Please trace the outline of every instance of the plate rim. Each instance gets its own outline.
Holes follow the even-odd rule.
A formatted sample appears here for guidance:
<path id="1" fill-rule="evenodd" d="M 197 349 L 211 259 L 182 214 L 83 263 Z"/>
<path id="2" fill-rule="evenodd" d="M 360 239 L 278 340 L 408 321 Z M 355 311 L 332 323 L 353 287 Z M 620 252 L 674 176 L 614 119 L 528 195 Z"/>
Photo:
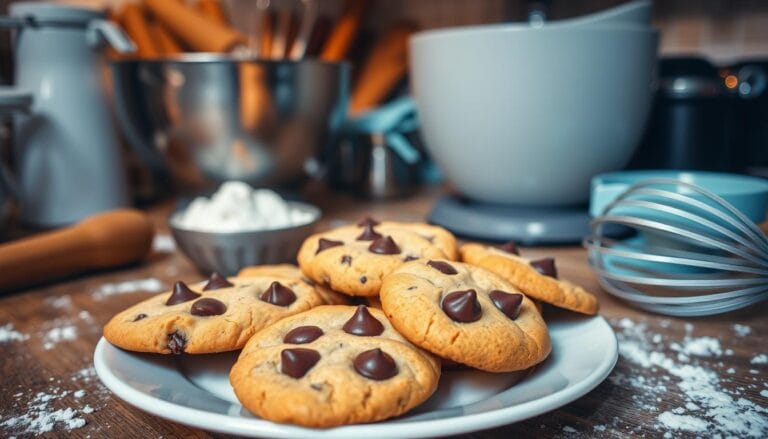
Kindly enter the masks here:
<path id="1" fill-rule="evenodd" d="M 207 431 L 256 437 L 288 438 L 307 437 L 359 437 L 367 432 L 356 430 L 381 428 L 375 432 L 377 438 L 435 437 L 472 432 L 514 423 L 555 410 L 580 398 L 598 386 L 610 375 L 618 360 L 618 341 L 614 332 L 603 316 L 597 315 L 584 320 L 596 320 L 610 332 L 611 338 L 608 348 L 609 352 L 586 377 L 575 384 L 537 399 L 480 413 L 468 414 L 453 417 L 410 422 L 385 424 L 379 423 L 349 425 L 325 429 L 316 429 L 287 424 L 281 424 L 257 418 L 239 418 L 175 404 L 134 389 L 111 372 L 104 359 L 105 350 L 109 348 L 120 349 L 110 344 L 102 335 L 96 346 L 93 358 L 95 371 L 103 383 L 115 396 L 146 413 L 163 418 L 172 422 L 197 428 Z M 151 405 L 157 409 L 147 410 Z"/>

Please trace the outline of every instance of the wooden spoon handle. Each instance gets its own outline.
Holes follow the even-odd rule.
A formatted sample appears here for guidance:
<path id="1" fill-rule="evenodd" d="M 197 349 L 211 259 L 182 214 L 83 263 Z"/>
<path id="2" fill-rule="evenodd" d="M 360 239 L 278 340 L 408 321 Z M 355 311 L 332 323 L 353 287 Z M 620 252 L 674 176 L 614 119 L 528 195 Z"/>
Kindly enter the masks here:
<path id="1" fill-rule="evenodd" d="M 208 52 L 228 52 L 241 45 L 245 44 L 246 40 L 244 36 L 230 26 L 216 22 L 198 11 L 182 2 L 174 0 L 143 0 L 146 6 L 162 24 L 180 40 L 194 50 Z"/>
<path id="2" fill-rule="evenodd" d="M 0 245 L 0 290 L 6 290 L 41 282 L 95 268 L 107 268 L 122 265 L 139 260 L 149 252 L 154 232 L 152 224 L 148 217 L 140 211 L 129 209 L 121 209 L 92 216 L 73 226 Z"/>

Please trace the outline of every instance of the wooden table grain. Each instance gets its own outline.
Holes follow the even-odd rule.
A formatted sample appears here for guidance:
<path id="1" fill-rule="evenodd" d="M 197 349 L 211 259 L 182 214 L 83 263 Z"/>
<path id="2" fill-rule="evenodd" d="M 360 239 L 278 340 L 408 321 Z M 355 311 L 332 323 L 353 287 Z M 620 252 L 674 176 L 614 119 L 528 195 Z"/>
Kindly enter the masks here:
<path id="1" fill-rule="evenodd" d="M 124 292 L 116 288 L 121 282 L 143 280 L 146 286 L 168 288 L 175 280 L 196 281 L 203 277 L 181 253 L 161 245 L 143 263 L 114 270 L 90 273 L 0 296 L 0 329 L 17 334 L 0 340 L 0 436 L 32 436 L 41 430 L 33 417 L 41 411 L 73 409 L 72 419 L 84 419 L 84 425 L 54 422 L 48 436 L 142 438 L 155 437 L 227 437 L 223 435 L 194 429 L 150 415 L 119 400 L 100 383 L 92 368 L 93 350 L 101 335 L 101 328 L 114 313 L 151 295 L 146 291 Z M 717 375 L 718 391 L 736 401 L 741 398 L 756 406 L 757 418 L 752 423 L 753 430 L 768 435 L 768 386 L 765 366 L 756 357 L 767 352 L 765 304 L 720 316 L 692 319 L 671 318 L 638 311 L 603 293 L 587 263 L 585 251 L 579 247 L 523 248 L 528 257 L 555 256 L 560 276 L 582 285 L 599 296 L 602 313 L 629 348 L 641 341 L 673 361 L 705 368 Z M 619 360 L 611 377 L 581 399 L 554 411 L 522 422 L 462 436 L 475 438 L 542 437 L 659 437 L 669 432 L 674 436 L 711 436 L 725 431 L 717 420 L 711 422 L 710 429 L 696 434 L 671 428 L 659 420 L 661 413 L 671 412 L 691 401 L 665 367 L 643 366 L 629 349 Z M 306 197 L 324 210 L 323 227 L 369 215 L 379 218 L 422 221 L 439 190 L 425 190 L 410 198 L 376 203 L 315 189 L 307 192 Z M 707 351 L 698 356 L 679 352 L 686 342 L 712 336 L 721 352 Z M 168 232 L 164 223 L 171 206 L 167 203 L 148 210 L 157 227 L 158 234 L 168 243 Z"/>

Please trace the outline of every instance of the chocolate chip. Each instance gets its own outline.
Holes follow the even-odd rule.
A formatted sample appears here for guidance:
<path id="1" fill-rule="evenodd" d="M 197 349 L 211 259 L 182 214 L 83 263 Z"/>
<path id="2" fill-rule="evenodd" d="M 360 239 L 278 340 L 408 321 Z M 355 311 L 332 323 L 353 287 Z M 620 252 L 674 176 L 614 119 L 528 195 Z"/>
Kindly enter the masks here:
<path id="1" fill-rule="evenodd" d="M 166 302 L 165 305 L 169 306 L 181 303 L 198 298 L 201 295 L 191 290 L 184 282 L 179 281 L 174 284 L 173 292 L 172 293 Z"/>
<path id="2" fill-rule="evenodd" d="M 194 302 L 191 307 L 190 312 L 192 315 L 199 316 L 212 316 L 224 314 L 227 309 L 226 305 L 222 302 L 213 298 L 203 298 Z"/>
<path id="3" fill-rule="evenodd" d="M 452 320 L 464 323 L 473 322 L 479 319 L 482 313 L 481 307 L 477 299 L 477 292 L 473 289 L 452 292 L 446 295 L 443 299 L 441 306 L 443 310 Z"/>
<path id="4" fill-rule="evenodd" d="M 134 322 L 141 320 L 147 317 L 147 314 L 141 313 L 137 315 L 136 315 L 133 321 Z"/>
<path id="5" fill-rule="evenodd" d="M 318 247 L 316 251 L 316 255 L 317 254 L 329 248 L 340 246 L 344 244 L 342 241 L 330 240 L 322 238 L 320 238 L 318 242 Z"/>
<path id="6" fill-rule="evenodd" d="M 351 267 L 352 257 L 349 255 L 343 255 L 341 259 L 341 263 L 343 264 L 350 265 Z"/>
<path id="7" fill-rule="evenodd" d="M 398 368 L 393 358 L 379 348 L 375 348 L 361 353 L 354 359 L 353 364 L 356 371 L 361 375 L 370 379 L 381 381 L 388 379 L 398 374 Z"/>
<path id="8" fill-rule="evenodd" d="M 427 262 L 427 265 L 439 271 L 444 274 L 449 275 L 455 275 L 459 272 L 451 265 L 445 262 L 441 261 L 433 261 L 431 260 Z"/>
<path id="9" fill-rule="evenodd" d="M 405 262 L 414 261 L 412 260 L 416 260 L 419 258 L 409 255 L 402 260 Z"/>
<path id="10" fill-rule="evenodd" d="M 375 336 L 381 334 L 384 330 L 384 325 L 370 313 L 365 305 L 359 305 L 355 313 L 343 326 L 344 331 L 350 334 L 361 336 Z"/>
<path id="11" fill-rule="evenodd" d="M 399 254 L 401 250 L 390 236 L 385 236 L 375 240 L 371 243 L 369 247 L 369 251 L 378 254 Z"/>
<path id="12" fill-rule="evenodd" d="M 357 226 L 364 227 L 371 226 L 369 227 L 375 226 L 380 224 L 380 222 L 376 220 L 369 216 L 366 217 L 357 222 Z"/>
<path id="13" fill-rule="evenodd" d="M 541 274 L 547 276 L 557 279 L 557 271 L 554 258 L 544 258 L 537 260 L 531 261 L 530 264 L 533 268 Z"/>
<path id="14" fill-rule="evenodd" d="M 321 384 L 317 384 L 313 383 L 309 385 L 313 390 L 320 391 L 323 389 L 323 385 Z"/>
<path id="15" fill-rule="evenodd" d="M 296 296 L 293 291 L 289 288 L 276 281 L 274 281 L 259 297 L 262 301 L 280 306 L 288 306 L 296 300 Z"/>
<path id="16" fill-rule="evenodd" d="M 414 286 L 410 286 L 406 289 L 409 291 L 415 290 L 418 287 Z"/>
<path id="17" fill-rule="evenodd" d="M 358 241 L 373 241 L 382 237 L 382 235 L 375 231 L 373 225 L 365 225 L 363 232 L 355 239 Z"/>
<path id="18" fill-rule="evenodd" d="M 517 318 L 520 312 L 523 299 L 523 294 L 509 293 L 499 290 L 494 290 L 489 293 L 489 296 L 496 307 L 504 313 L 509 318 L 513 320 Z"/>
<path id="19" fill-rule="evenodd" d="M 359 280 L 361 284 L 365 284 L 367 282 L 368 278 L 365 276 L 361 276 L 359 279 Z"/>
<path id="20" fill-rule="evenodd" d="M 504 251 L 504 252 L 516 255 L 520 255 L 519 249 L 518 248 L 515 242 L 511 241 L 510 241 L 496 247 L 500 250 Z"/>
<path id="21" fill-rule="evenodd" d="M 167 345 L 169 349 L 173 354 L 178 355 L 184 352 L 186 344 L 186 340 L 183 334 L 178 331 L 174 331 L 168 335 L 168 340 Z"/>
<path id="22" fill-rule="evenodd" d="M 320 353 L 312 349 L 298 348 L 293 348 L 289 349 L 284 349 L 281 353 L 281 370 L 284 374 L 297 379 L 302 377 L 319 361 L 321 357 Z"/>
<path id="23" fill-rule="evenodd" d="M 203 291 L 214 290 L 223 288 L 227 288 L 234 287 L 234 284 L 230 283 L 225 277 L 221 275 L 217 272 L 213 272 L 205 286 L 203 287 Z"/>
<path id="24" fill-rule="evenodd" d="M 314 326 L 301 326 L 293 329 L 284 336 L 283 342 L 293 344 L 304 344 L 309 343 L 317 339 L 324 334 L 321 328 Z"/>

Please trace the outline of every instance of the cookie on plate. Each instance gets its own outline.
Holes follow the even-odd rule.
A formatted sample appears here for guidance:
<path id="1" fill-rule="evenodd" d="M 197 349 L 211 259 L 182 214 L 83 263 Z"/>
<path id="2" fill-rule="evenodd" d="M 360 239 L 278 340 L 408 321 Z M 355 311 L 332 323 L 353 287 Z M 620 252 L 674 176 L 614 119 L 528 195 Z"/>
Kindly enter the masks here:
<path id="1" fill-rule="evenodd" d="M 347 424 L 373 422 L 400 415 L 426 400 L 436 389 L 440 374 L 440 363 L 435 357 L 413 345 L 396 332 L 381 310 L 357 306 L 322 306 L 284 319 L 255 334 L 244 348 L 230 373 L 232 387 L 243 406 L 258 416 L 271 421 L 323 428 Z"/>
<path id="2" fill-rule="evenodd" d="M 479 369 L 492 372 L 508 372 L 526 369 L 544 360 L 551 351 L 550 340 L 545 322 L 531 300 L 502 278 L 481 268 L 453 261 L 425 259 L 406 263 L 385 278 L 382 287 L 380 297 L 384 311 L 396 329 L 413 343 L 443 358 Z"/>
<path id="3" fill-rule="evenodd" d="M 290 264 L 276 264 L 274 265 L 265 265 L 244 267 L 238 272 L 237 277 L 270 276 L 275 276 L 299 279 L 309 283 L 314 287 L 324 300 L 324 303 L 332 305 L 351 304 L 350 296 L 338 293 L 325 286 L 317 284 L 306 278 L 297 266 Z"/>
<path id="4" fill-rule="evenodd" d="M 580 287 L 567 281 L 558 279 L 554 259 L 548 258 L 532 261 L 521 257 L 514 243 L 508 243 L 498 248 L 471 243 L 461 246 L 460 253 L 464 262 L 484 268 L 497 274 L 511 283 L 531 298 L 562 308 L 589 315 L 593 315 L 597 313 L 599 306 L 597 298 L 592 294 Z"/>
<path id="5" fill-rule="evenodd" d="M 378 294 L 383 277 L 405 262 L 415 259 L 424 258 L 456 259 L 457 252 L 455 239 L 451 233 L 440 227 L 417 223 L 377 222 L 369 217 L 356 224 L 341 227 L 311 236 L 305 240 L 298 254 L 299 265 L 303 273 L 317 283 L 329 286 L 333 290 L 353 296 L 374 296 Z"/>
<path id="6" fill-rule="evenodd" d="M 312 286 L 296 278 L 269 276 L 258 276 L 246 278 L 225 278 L 214 273 L 209 280 L 188 286 L 182 282 L 177 282 L 171 292 L 158 294 L 115 315 L 104 328 L 104 336 L 110 343 L 126 350 L 166 354 L 197 354 L 221 352 L 240 349 L 255 332 L 287 316 L 301 312 L 324 303 L 322 298 Z"/>

